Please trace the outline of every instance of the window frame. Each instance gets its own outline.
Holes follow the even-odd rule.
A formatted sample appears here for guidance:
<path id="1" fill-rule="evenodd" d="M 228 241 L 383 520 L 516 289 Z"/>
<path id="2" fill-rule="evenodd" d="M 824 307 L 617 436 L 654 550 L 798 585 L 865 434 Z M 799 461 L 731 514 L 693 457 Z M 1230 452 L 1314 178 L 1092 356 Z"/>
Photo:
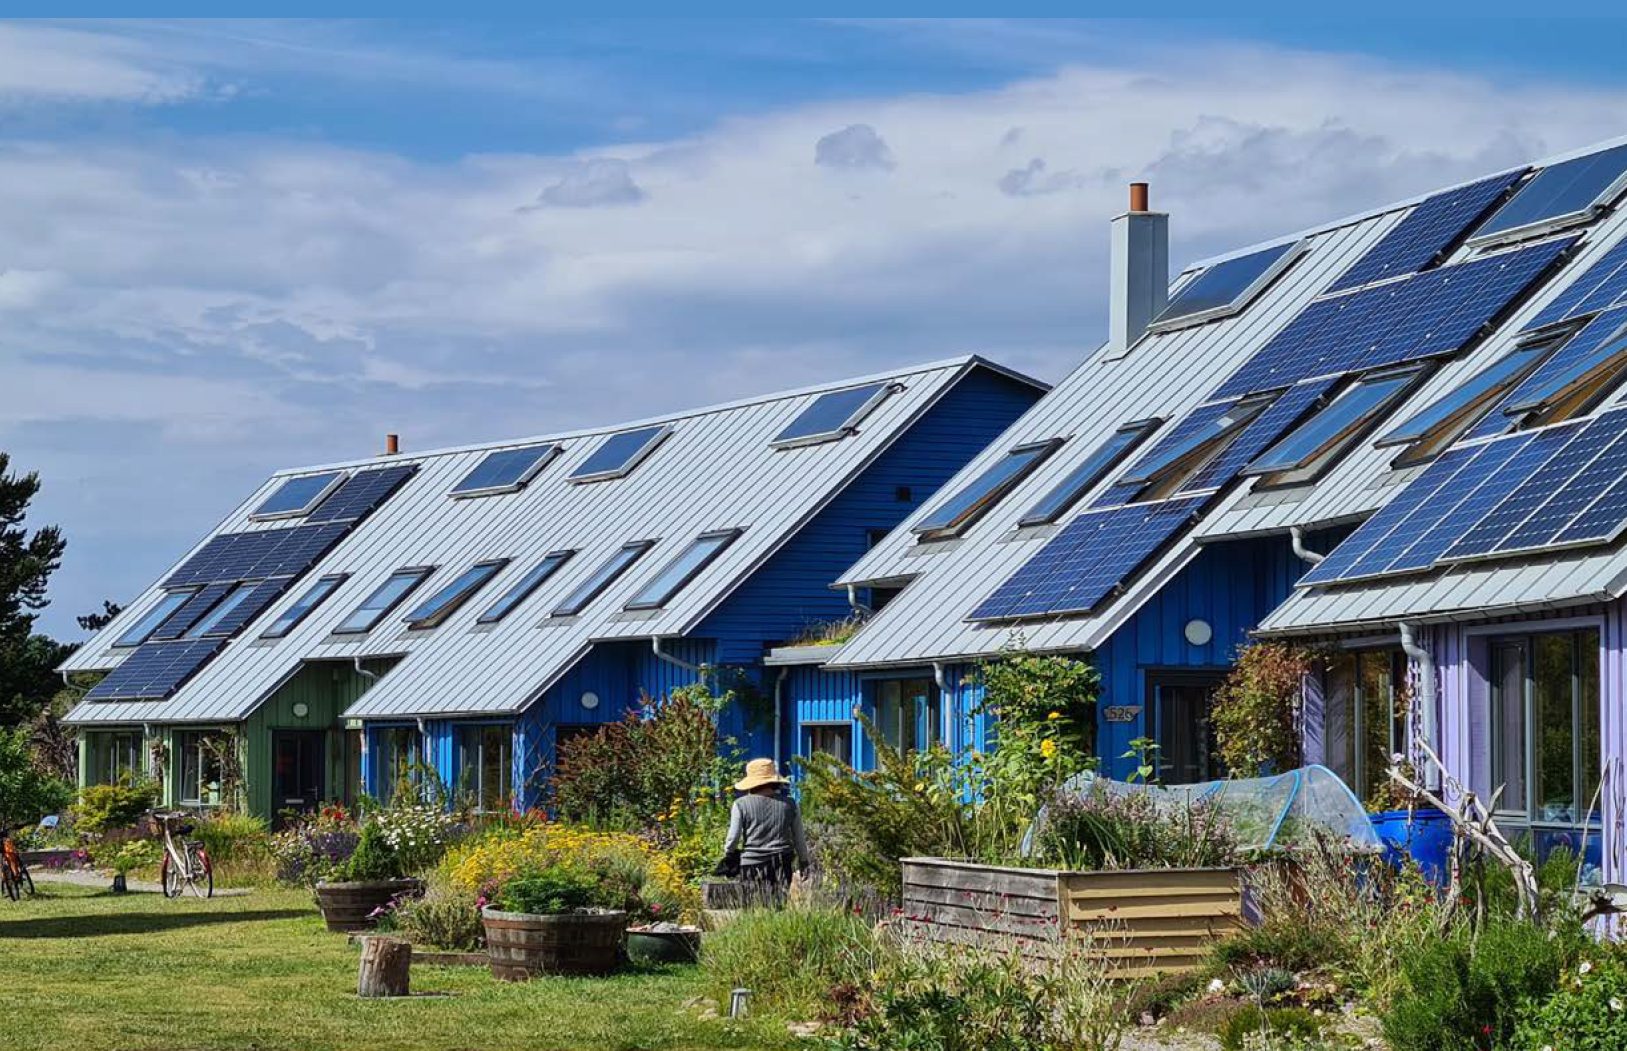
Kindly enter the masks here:
<path id="1" fill-rule="evenodd" d="M 375 727 L 372 732 L 377 735 L 374 741 L 380 754 L 370 763 L 375 797 L 387 807 L 400 791 L 403 775 L 407 785 L 416 788 L 419 768 L 426 765 L 424 759 L 424 735 L 414 725 L 397 723 Z M 405 751 L 398 746 L 403 739 L 411 744 Z M 388 740 L 390 744 L 387 756 L 383 746 Z"/>
<path id="2" fill-rule="evenodd" d="M 653 454 L 655 450 L 666 442 L 674 432 L 673 424 L 661 424 L 644 427 L 635 427 L 607 434 L 583 462 L 566 480 L 572 484 L 585 484 L 624 477 L 628 475 Z M 583 468 L 601 452 L 605 445 L 623 435 L 640 433 L 646 431 L 652 432 L 646 442 L 615 467 L 584 473 Z"/>
<path id="3" fill-rule="evenodd" d="M 475 562 L 414 608 L 402 619 L 412 631 L 429 631 L 441 626 L 502 572 L 512 562 L 508 557 Z M 450 592 L 450 597 L 438 608 L 427 614 L 422 611 Z"/>
<path id="4" fill-rule="evenodd" d="M 491 450 L 448 491 L 448 496 L 454 499 L 476 499 L 482 497 L 513 493 L 522 490 L 563 452 L 563 446 L 558 443 L 546 443 L 540 445 Z M 538 451 L 532 462 L 513 482 L 503 484 L 464 488 L 470 477 L 481 470 L 489 459 L 496 456 L 533 449 Z"/>
<path id="5" fill-rule="evenodd" d="M 278 488 L 266 497 L 248 517 L 250 521 L 262 522 L 305 517 L 311 513 L 349 478 L 350 472 L 346 470 L 329 471 L 286 477 Z M 272 501 L 289 485 L 312 478 L 319 478 L 325 475 L 329 476 L 329 483 L 299 508 L 265 513 L 259 509 Z"/>
<path id="6" fill-rule="evenodd" d="M 1063 445 L 1067 439 L 1060 436 L 1046 439 L 1021 443 L 1006 450 L 1004 454 L 955 491 L 950 497 L 937 501 L 932 510 L 910 527 L 919 543 L 952 539 L 961 536 L 1013 492 Z M 942 520 L 943 510 L 976 489 L 998 470 L 1004 467 L 1015 457 L 1025 453 L 1030 454 L 1028 461 L 1012 474 L 993 485 L 952 519 Z"/>
<path id="7" fill-rule="evenodd" d="M 1226 304 L 1172 317 L 1166 316 L 1171 308 L 1177 305 L 1181 296 L 1192 290 L 1197 282 L 1222 267 L 1263 253 L 1279 246 L 1269 246 L 1230 257 L 1199 270 L 1169 298 L 1163 310 L 1147 327 L 1148 333 L 1165 333 L 1236 315 L 1244 310 L 1291 266 L 1307 253 L 1312 245 L 1308 236 L 1286 245 L 1280 255 Z"/>
<path id="8" fill-rule="evenodd" d="M 320 576 L 306 588 L 292 604 L 279 613 L 258 637 L 262 639 L 273 640 L 287 637 L 312 613 L 329 599 L 349 578 L 349 573 L 333 573 Z M 306 606 L 306 599 L 325 584 L 330 586 Z M 279 629 L 279 625 L 284 624 L 286 618 L 287 624 Z"/>
<path id="9" fill-rule="evenodd" d="M 134 624 L 122 631 L 110 645 L 111 649 L 134 649 L 148 641 L 169 618 L 201 590 L 201 585 L 165 591 Z M 173 606 L 168 604 L 175 599 Z M 139 630 L 139 638 L 135 637 Z"/>
<path id="10" fill-rule="evenodd" d="M 438 567 L 430 565 L 405 566 L 394 570 L 333 629 L 332 634 L 344 636 L 364 635 L 369 633 L 385 620 L 432 576 Z M 350 626 L 353 620 L 368 609 L 368 604 L 396 580 L 411 578 L 411 583 L 402 592 L 376 611 L 372 619 L 363 626 Z"/>
<path id="11" fill-rule="evenodd" d="M 1140 487 L 1126 503 L 1132 504 L 1156 502 L 1180 494 L 1187 484 L 1200 475 L 1209 464 L 1219 457 L 1285 394 L 1286 389 L 1245 395 L 1235 399 L 1225 413 L 1214 422 L 1217 426 L 1227 419 L 1232 421 L 1210 437 L 1186 446 L 1184 452 L 1157 465 L 1149 473 L 1144 469 L 1133 474 L 1128 471 L 1117 479 L 1116 485 Z M 1171 430 L 1181 426 L 1178 421 Z"/>
<path id="12" fill-rule="evenodd" d="M 513 787 L 514 724 L 505 722 L 457 723 L 456 741 L 458 768 L 457 784 L 460 793 L 473 800 L 475 814 L 505 813 L 511 810 L 514 796 Z M 485 777 L 487 736 L 495 732 L 501 737 L 500 756 L 502 760 L 501 768 L 507 771 L 493 806 L 487 806 Z M 469 737 L 474 737 L 474 763 L 470 763 Z M 474 774 L 473 783 L 468 782 L 471 769 Z"/>
<path id="13" fill-rule="evenodd" d="M 787 424 L 769 444 L 776 450 L 791 449 L 845 439 L 857 432 L 858 425 L 888 398 L 903 388 L 895 382 L 885 381 L 873 384 L 865 384 L 822 392 Z M 874 387 L 870 396 L 847 416 L 841 424 L 828 430 L 787 438 L 783 436 L 795 427 L 805 416 L 814 411 L 823 400 L 855 390 L 861 390 Z"/>
<path id="14" fill-rule="evenodd" d="M 743 526 L 705 532 L 698 535 L 656 573 L 622 608 L 627 611 L 642 611 L 662 609 L 725 552 L 746 531 Z M 652 596 L 650 592 L 660 583 L 668 571 L 682 563 L 683 559 L 698 547 L 709 541 L 716 541 L 702 559 L 671 582 L 659 593 Z"/>
<path id="15" fill-rule="evenodd" d="M 810 720 L 801 722 L 802 734 L 802 756 L 809 759 L 818 754 L 829 754 L 851 767 L 856 759 L 854 752 L 854 743 L 855 737 L 853 723 L 849 720 Z M 845 754 L 841 754 L 816 747 L 814 743 L 815 736 L 822 733 L 831 733 L 845 738 Z"/>
<path id="16" fill-rule="evenodd" d="M 1530 239 L 1590 222 L 1611 208 L 1627 189 L 1627 163 L 1586 207 L 1482 234 L 1479 230 L 1491 225 L 1503 211 L 1516 204 L 1525 192 L 1538 184 L 1543 177 L 1568 165 L 1587 161 L 1615 151 L 1619 147 L 1609 147 L 1552 164 L 1541 169 L 1524 182 L 1478 225 L 1476 232 L 1465 241 L 1467 248 L 1476 249 L 1497 246 L 1516 241 Z"/>
<path id="17" fill-rule="evenodd" d="M 1255 491 L 1267 491 L 1315 484 L 1382 425 L 1389 412 L 1416 391 L 1430 373 L 1430 362 L 1415 362 L 1400 367 L 1384 369 L 1358 377 L 1324 405 L 1265 449 L 1240 474 L 1256 478 Z M 1280 448 L 1311 427 L 1364 387 L 1400 380 L 1397 387 L 1293 464 L 1284 467 L 1264 468 L 1258 467 Z"/>
<path id="18" fill-rule="evenodd" d="M 199 808 L 219 807 L 226 803 L 218 759 L 210 758 L 203 747 L 207 738 L 224 736 L 217 730 L 183 729 L 176 732 L 175 797 L 178 805 Z M 202 790 L 209 782 L 215 785 L 214 796 L 206 799 Z M 211 782 L 204 781 L 212 762 L 216 776 Z M 192 776 L 188 776 L 189 759 L 195 766 Z"/>
<path id="19" fill-rule="evenodd" d="M 476 619 L 476 626 L 488 626 L 500 623 L 509 616 L 544 584 L 554 577 L 576 554 L 576 549 L 559 549 L 547 553 L 494 602 L 489 605 Z"/>
<path id="20" fill-rule="evenodd" d="M 1150 417 L 1121 424 L 1090 451 L 1086 457 L 1030 507 L 1017 521 L 1018 529 L 1054 524 L 1080 503 L 1083 498 L 1132 455 L 1143 447 L 1166 421 L 1160 417 Z M 1131 435 L 1126 443 L 1104 456 L 1111 443 L 1121 435 Z M 1088 479 L 1082 481 L 1075 480 L 1089 468 Z M 1062 499 L 1054 500 L 1061 493 Z"/>
<path id="21" fill-rule="evenodd" d="M 1525 795 L 1514 808 L 1506 794 L 1498 797 L 1496 814 L 1506 825 L 1526 827 L 1534 834 L 1544 829 L 1581 829 L 1593 827 L 1586 815 L 1602 775 L 1602 756 L 1595 752 L 1590 770 L 1585 747 L 1589 733 L 1602 736 L 1603 676 L 1602 658 L 1603 633 L 1597 625 L 1492 635 L 1487 641 L 1487 701 L 1490 726 L 1488 774 L 1490 789 L 1507 782 L 1506 695 L 1504 653 L 1517 650 L 1522 660 L 1519 708 L 1521 775 Z M 1542 638 L 1568 638 L 1571 651 L 1569 667 L 1572 816 L 1570 820 L 1542 815 L 1541 714 L 1538 710 L 1538 647 Z M 1596 702 L 1589 724 L 1585 713 L 1586 667 L 1591 666 Z"/>
<path id="22" fill-rule="evenodd" d="M 223 619 L 250 597 L 263 580 L 239 581 L 184 631 L 180 638 L 190 640 L 202 639 L 216 634 L 213 629 Z"/>
<path id="23" fill-rule="evenodd" d="M 656 538 L 625 542 L 596 566 L 591 574 L 580 582 L 549 614 L 551 620 L 578 616 L 656 546 Z"/>
<path id="24" fill-rule="evenodd" d="M 1408 690 L 1407 657 L 1399 648 L 1383 647 L 1347 648 L 1336 655 L 1335 661 L 1350 660 L 1347 708 L 1338 715 L 1349 743 L 1350 769 L 1344 770 L 1346 756 L 1333 754 L 1330 730 L 1334 724 L 1329 703 L 1335 696 L 1334 679 L 1343 669 L 1331 664 L 1324 679 L 1323 763 L 1340 776 L 1360 800 L 1366 801 L 1385 780 L 1385 771 L 1367 771 L 1366 745 L 1369 732 L 1366 662 L 1387 661 L 1388 691 L 1381 703 L 1390 714 L 1385 727 L 1386 755 L 1410 754 L 1410 714 L 1399 712 L 1398 707 Z"/>

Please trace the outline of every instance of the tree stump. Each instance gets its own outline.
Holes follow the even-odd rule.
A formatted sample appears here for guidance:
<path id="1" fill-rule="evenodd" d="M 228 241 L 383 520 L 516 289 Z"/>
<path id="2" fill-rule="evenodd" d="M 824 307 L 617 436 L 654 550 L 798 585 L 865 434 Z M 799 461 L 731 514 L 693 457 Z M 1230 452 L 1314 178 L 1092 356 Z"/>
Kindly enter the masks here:
<path id="1" fill-rule="evenodd" d="M 412 942 L 400 938 L 381 936 L 370 936 L 362 939 L 357 993 L 359 997 L 367 998 L 408 996 L 409 992 L 409 974 L 412 955 Z"/>

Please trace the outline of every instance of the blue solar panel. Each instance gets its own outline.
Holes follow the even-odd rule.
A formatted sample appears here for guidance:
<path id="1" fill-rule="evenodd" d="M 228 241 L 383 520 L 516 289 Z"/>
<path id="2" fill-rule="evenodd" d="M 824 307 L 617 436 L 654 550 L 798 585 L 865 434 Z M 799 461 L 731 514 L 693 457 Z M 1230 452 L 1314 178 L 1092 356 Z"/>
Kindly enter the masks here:
<path id="1" fill-rule="evenodd" d="M 893 384 L 883 382 L 845 390 L 829 392 L 820 396 L 775 437 L 774 444 L 804 444 L 835 439 L 847 434 L 893 390 Z"/>
<path id="2" fill-rule="evenodd" d="M 1521 434 L 1484 449 L 1469 469 L 1455 477 L 1449 491 L 1441 493 L 1433 503 L 1439 508 L 1435 521 L 1418 539 L 1384 568 L 1386 574 L 1419 571 L 1432 567 L 1445 551 L 1497 505 L 1524 478 L 1552 454 L 1552 446 L 1533 447 L 1535 434 Z"/>
<path id="3" fill-rule="evenodd" d="M 1485 480 L 1487 469 L 1501 461 L 1494 453 L 1487 457 L 1493 447 L 1483 445 L 1464 450 L 1469 454 L 1451 474 L 1434 487 L 1428 498 L 1416 503 L 1408 514 L 1401 518 L 1342 574 L 1341 581 L 1381 575 L 1413 545 L 1421 540 L 1455 504 L 1465 493 Z"/>
<path id="4" fill-rule="evenodd" d="M 1088 613 L 1125 583 L 1138 569 L 1184 529 L 1206 498 L 1189 497 L 1156 503 L 1134 505 L 1084 513 L 1071 522 L 1039 552 L 983 601 L 971 614 L 972 620 L 1001 620 Z"/>
<path id="5" fill-rule="evenodd" d="M 1367 370 L 1457 352 L 1506 312 L 1576 240 L 1565 238 L 1417 274 L 1412 278 L 1314 302 L 1215 392 L 1216 399 L 1286 386 L 1312 376 Z"/>
<path id="6" fill-rule="evenodd" d="M 1175 464 L 1192 455 L 1203 446 L 1220 438 L 1236 425 L 1233 421 L 1240 419 L 1236 412 L 1238 406 L 1235 400 L 1197 406 L 1172 427 L 1168 433 L 1132 463 L 1121 476 L 1118 484 L 1125 485 L 1136 483 L 1139 488 Z"/>
<path id="7" fill-rule="evenodd" d="M 1528 328 L 1537 329 L 1615 305 L 1627 290 L 1627 239 L 1615 244 L 1569 284 L 1541 311 Z"/>
<path id="8" fill-rule="evenodd" d="M 1409 214 L 1345 273 L 1328 291 L 1339 291 L 1418 271 L 1442 259 L 1468 232 L 1524 173 L 1524 169 L 1489 178 L 1430 197 L 1416 205 Z"/>
<path id="9" fill-rule="evenodd" d="M 307 518 L 307 522 L 359 521 L 379 506 L 416 472 L 417 465 L 401 465 L 355 473 L 335 492 L 320 504 Z"/>
<path id="10" fill-rule="evenodd" d="M 352 525 L 346 521 L 316 525 L 303 525 L 292 528 L 221 534 L 213 538 L 166 580 L 164 586 L 170 588 L 212 583 L 230 583 L 244 580 L 297 575 L 305 571 L 349 531 Z"/>
<path id="11" fill-rule="evenodd" d="M 1587 218 L 1595 209 L 1609 204 L 1609 195 L 1627 170 L 1627 145 L 1614 147 L 1547 167 L 1528 182 L 1473 235 L 1477 240 L 1540 227 L 1554 222 Z"/>
<path id="12" fill-rule="evenodd" d="M 515 449 L 496 450 L 488 454 L 452 488 L 451 496 L 472 496 L 516 491 L 524 487 L 561 450 L 559 445 L 549 444 Z"/>
<path id="13" fill-rule="evenodd" d="M 1433 496 L 1465 464 L 1472 458 L 1477 449 L 1451 449 L 1446 452 L 1341 543 L 1322 561 L 1302 576 L 1298 583 L 1304 585 L 1333 583 L 1345 577 L 1356 563 L 1404 519 Z"/>
<path id="14" fill-rule="evenodd" d="M 1196 321 L 1232 313 L 1246 305 L 1245 298 L 1251 292 L 1257 294 L 1263 281 L 1271 279 L 1299 242 L 1291 242 L 1260 250 L 1213 265 L 1184 284 L 1154 321 L 1153 325 L 1167 325 L 1183 321 Z"/>
<path id="15" fill-rule="evenodd" d="M 1338 382 L 1336 377 L 1302 382 L 1279 395 L 1266 410 L 1253 419 L 1231 443 L 1182 486 L 1181 492 L 1188 493 L 1224 487 L 1236 478 L 1247 465 L 1298 422 Z"/>
<path id="16" fill-rule="evenodd" d="M 1503 412 L 1512 416 L 1530 412 L 1551 402 L 1569 387 L 1611 361 L 1627 354 L 1627 335 L 1621 332 L 1627 322 L 1627 308 L 1618 308 L 1598 315 L 1541 364 L 1504 402 Z"/>
<path id="17" fill-rule="evenodd" d="M 1400 372 L 1393 372 L 1367 378 L 1355 384 L 1324 409 L 1311 417 L 1250 462 L 1246 471 L 1251 474 L 1265 474 L 1303 469 L 1329 457 L 1330 451 L 1348 444 L 1361 431 L 1375 422 L 1382 414 L 1418 377 L 1421 370 L 1419 366 Z"/>
<path id="18" fill-rule="evenodd" d="M 197 591 L 149 636 L 151 641 L 171 640 L 180 638 L 211 609 L 233 590 L 236 584 L 228 583 L 210 584 Z"/>
<path id="19" fill-rule="evenodd" d="M 225 645 L 226 639 L 207 639 L 149 643 L 141 646 L 86 694 L 86 699 L 96 701 L 129 700 L 161 700 L 173 694 Z"/>
<path id="20" fill-rule="evenodd" d="M 268 608 L 292 584 L 292 577 L 282 577 L 244 586 L 251 589 L 230 611 L 218 617 L 208 630 L 208 634 L 229 637 L 234 635 Z"/>
<path id="21" fill-rule="evenodd" d="M 1598 455 L 1589 460 L 1496 547 L 1495 553 L 1502 555 L 1550 546 L 1569 523 L 1627 471 L 1627 430 L 1621 429 L 1622 417 L 1618 414 L 1612 424 L 1602 426 L 1606 417 L 1597 419 L 1577 442 L 1592 439 L 1603 447 Z"/>
<path id="22" fill-rule="evenodd" d="M 1573 421 L 1562 425 L 1536 432 L 1528 451 L 1533 458 L 1542 450 L 1548 454 L 1522 478 L 1516 478 L 1512 490 L 1477 522 L 1470 526 L 1441 556 L 1447 560 L 1475 557 L 1489 553 L 1588 460 L 1598 452 L 1598 446 L 1584 452 L 1584 447 L 1572 444 L 1585 428 L 1587 421 Z"/>

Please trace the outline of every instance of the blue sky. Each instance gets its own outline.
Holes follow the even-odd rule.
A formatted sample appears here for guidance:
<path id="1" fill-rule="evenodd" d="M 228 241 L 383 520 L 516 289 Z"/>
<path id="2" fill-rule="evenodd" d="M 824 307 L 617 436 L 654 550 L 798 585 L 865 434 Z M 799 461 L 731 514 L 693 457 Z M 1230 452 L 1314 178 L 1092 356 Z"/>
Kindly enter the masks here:
<path id="1" fill-rule="evenodd" d="M 1152 180 L 1155 205 L 1172 211 L 1173 258 L 1182 263 L 1510 164 L 1627 132 L 1619 22 L 1414 20 L 1398 21 L 989 22 L 561 21 L 450 22 L 0 23 L 0 446 L 46 481 L 35 518 L 62 524 L 71 542 L 42 628 L 75 639 L 73 615 L 137 593 L 275 468 L 363 455 L 397 430 L 410 450 L 601 423 L 975 350 L 1052 379 L 1076 365 L 1104 333 L 1105 227 L 1133 177 Z"/>

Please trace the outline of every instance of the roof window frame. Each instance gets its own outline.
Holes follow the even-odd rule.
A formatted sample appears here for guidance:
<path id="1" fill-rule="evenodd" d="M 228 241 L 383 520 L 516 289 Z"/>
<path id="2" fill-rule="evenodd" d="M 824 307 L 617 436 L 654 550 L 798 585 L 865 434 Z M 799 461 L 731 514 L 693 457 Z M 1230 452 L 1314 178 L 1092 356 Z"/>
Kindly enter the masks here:
<path id="1" fill-rule="evenodd" d="M 1226 304 L 1170 318 L 1156 318 L 1146 327 L 1150 334 L 1166 333 L 1237 315 L 1243 311 L 1290 267 L 1310 250 L 1313 238 L 1305 236 L 1290 244 L 1285 251 Z M 1273 245 L 1250 252 L 1244 252 L 1199 270 L 1168 300 L 1165 310 L 1177 303 L 1181 295 L 1206 275 L 1229 263 L 1266 251 Z"/>

